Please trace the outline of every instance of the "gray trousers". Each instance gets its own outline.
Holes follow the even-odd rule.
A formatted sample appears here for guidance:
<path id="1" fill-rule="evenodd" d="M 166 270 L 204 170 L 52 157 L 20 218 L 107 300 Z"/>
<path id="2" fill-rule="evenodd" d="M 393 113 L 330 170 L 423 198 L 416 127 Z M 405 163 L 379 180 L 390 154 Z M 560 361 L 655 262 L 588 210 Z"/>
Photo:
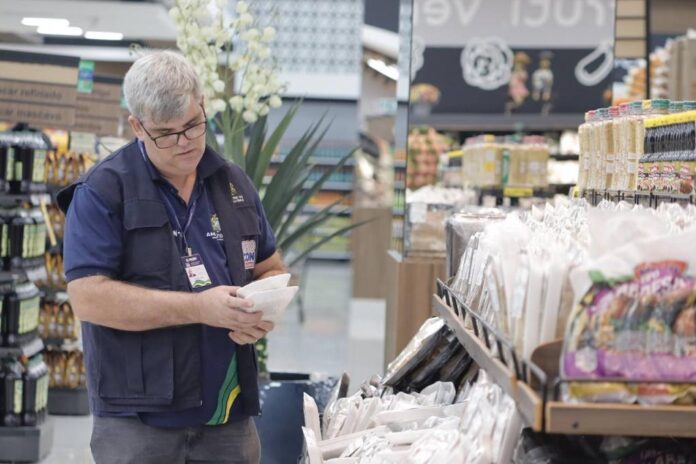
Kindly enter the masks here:
<path id="1" fill-rule="evenodd" d="M 260 460 L 260 442 L 254 422 L 251 418 L 219 426 L 205 426 L 174 429 L 152 427 L 144 424 L 136 417 L 94 417 L 92 437 L 90 444 L 93 456 L 96 464 L 176 464 L 213 463 L 258 464 Z"/>

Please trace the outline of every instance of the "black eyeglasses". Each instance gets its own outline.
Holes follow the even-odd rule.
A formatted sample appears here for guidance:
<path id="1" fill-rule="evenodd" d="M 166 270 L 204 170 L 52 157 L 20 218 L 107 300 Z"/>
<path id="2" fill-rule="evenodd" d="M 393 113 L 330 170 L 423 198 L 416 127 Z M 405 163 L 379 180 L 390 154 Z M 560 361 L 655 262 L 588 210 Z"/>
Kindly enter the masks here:
<path id="1" fill-rule="evenodd" d="M 207 125 L 207 117 L 204 109 L 201 105 L 201 109 L 203 110 L 204 122 L 199 123 L 189 127 L 181 131 L 171 133 L 156 137 L 153 137 L 145 128 L 143 122 L 139 120 L 141 126 L 150 139 L 152 140 L 159 149 L 165 149 L 170 148 L 178 144 L 179 140 L 179 137 L 183 135 L 188 141 L 193 140 L 202 136 L 206 133 Z"/>

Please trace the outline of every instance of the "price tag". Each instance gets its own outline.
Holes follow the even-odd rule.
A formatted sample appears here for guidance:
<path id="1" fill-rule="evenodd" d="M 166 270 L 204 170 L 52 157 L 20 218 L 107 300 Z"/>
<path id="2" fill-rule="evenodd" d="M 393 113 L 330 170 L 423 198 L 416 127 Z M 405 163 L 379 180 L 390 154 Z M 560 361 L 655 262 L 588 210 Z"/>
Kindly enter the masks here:
<path id="1" fill-rule="evenodd" d="M 509 187 L 505 187 L 502 194 L 506 197 L 529 197 L 533 196 L 533 188 L 523 188 Z"/>

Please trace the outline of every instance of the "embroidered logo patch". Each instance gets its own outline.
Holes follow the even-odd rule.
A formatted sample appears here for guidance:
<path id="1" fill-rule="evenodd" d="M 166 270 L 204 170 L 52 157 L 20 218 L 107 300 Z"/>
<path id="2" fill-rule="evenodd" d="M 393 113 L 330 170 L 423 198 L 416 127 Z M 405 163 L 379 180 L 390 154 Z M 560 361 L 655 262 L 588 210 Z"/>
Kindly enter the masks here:
<path id="1" fill-rule="evenodd" d="M 234 185 L 230 182 L 229 184 L 232 201 L 234 203 L 241 203 L 245 202 L 245 201 L 244 197 L 240 194 L 239 193 Z"/>
<path id="2" fill-rule="evenodd" d="M 222 235 L 221 229 L 220 222 L 217 214 L 213 214 L 210 219 L 211 223 L 212 232 L 209 232 L 206 234 L 208 238 L 212 238 L 219 241 L 224 240 L 223 233 Z"/>
<path id="3" fill-rule="evenodd" d="M 245 270 L 249 270 L 254 269 L 256 260 L 256 240 L 244 240 L 241 244 L 244 262 L 244 266 Z"/>

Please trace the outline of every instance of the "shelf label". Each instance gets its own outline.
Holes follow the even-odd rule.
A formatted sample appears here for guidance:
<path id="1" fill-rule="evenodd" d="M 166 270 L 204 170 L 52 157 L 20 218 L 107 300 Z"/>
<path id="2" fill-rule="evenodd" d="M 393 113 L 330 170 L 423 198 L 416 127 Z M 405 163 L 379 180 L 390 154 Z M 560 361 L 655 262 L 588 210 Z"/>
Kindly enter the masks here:
<path id="1" fill-rule="evenodd" d="M 533 189 L 531 188 L 509 187 L 505 187 L 503 191 L 503 196 L 508 197 L 529 197 L 533 196 Z"/>

